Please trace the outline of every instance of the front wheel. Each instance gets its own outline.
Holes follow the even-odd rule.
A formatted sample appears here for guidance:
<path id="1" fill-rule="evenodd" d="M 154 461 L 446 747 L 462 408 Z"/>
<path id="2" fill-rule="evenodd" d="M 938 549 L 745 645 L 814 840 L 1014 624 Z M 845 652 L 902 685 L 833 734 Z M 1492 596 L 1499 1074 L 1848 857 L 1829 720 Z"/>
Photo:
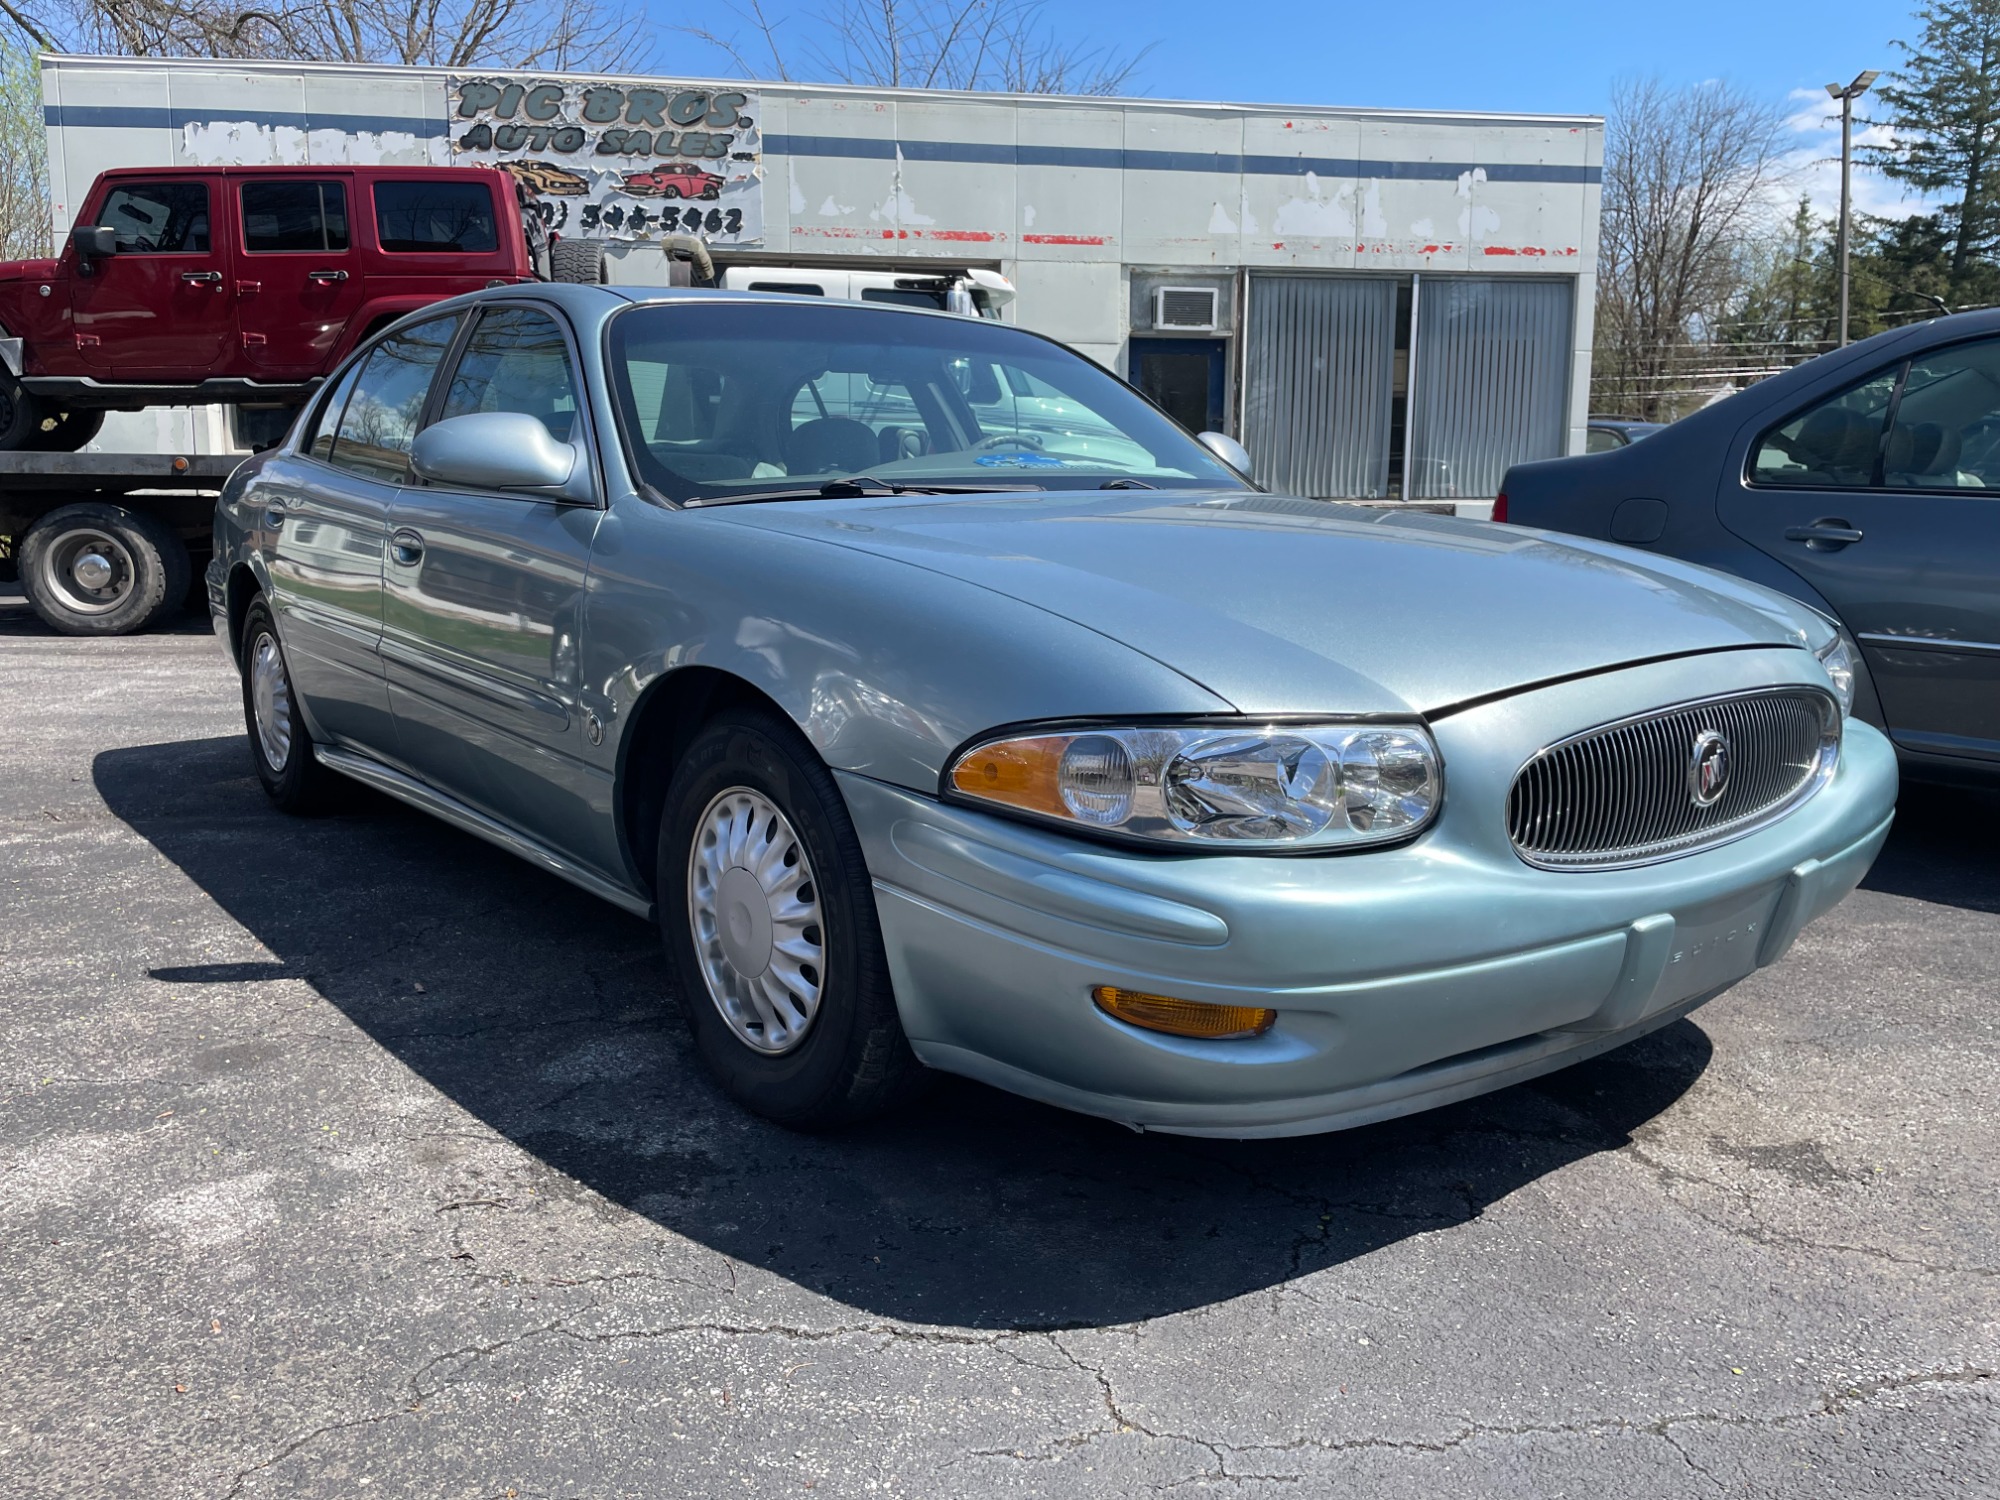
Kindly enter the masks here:
<path id="1" fill-rule="evenodd" d="M 816 1129 L 850 1123 L 893 1107 L 919 1086 L 923 1073 L 900 1026 L 868 875 L 859 842 L 833 777 L 790 723 L 773 714 L 748 711 L 719 716 L 701 731 L 674 771 L 663 812 L 657 878 L 659 918 L 678 995 L 702 1058 L 727 1093 L 748 1109 L 791 1128 Z"/>
<path id="2" fill-rule="evenodd" d="M 270 607 L 259 596 L 247 611 L 241 642 L 242 698 L 253 764 L 260 783 L 274 804 L 287 813 L 305 815 L 323 810 L 329 801 L 334 776 L 314 756 L 312 739 L 304 723 Z"/>
<path id="3" fill-rule="evenodd" d="M 68 635 L 119 635 L 140 632 L 183 603 L 190 587 L 191 566 L 187 547 L 171 529 L 151 515 L 111 505 L 93 502 L 61 507 L 38 520 L 22 540 L 18 569 L 24 592 L 35 611 L 53 629 Z"/>
<path id="4" fill-rule="evenodd" d="M 41 403 L 27 392 L 19 380 L 0 371 L 0 451 L 18 451 L 33 448 L 42 428 L 44 413 Z"/>

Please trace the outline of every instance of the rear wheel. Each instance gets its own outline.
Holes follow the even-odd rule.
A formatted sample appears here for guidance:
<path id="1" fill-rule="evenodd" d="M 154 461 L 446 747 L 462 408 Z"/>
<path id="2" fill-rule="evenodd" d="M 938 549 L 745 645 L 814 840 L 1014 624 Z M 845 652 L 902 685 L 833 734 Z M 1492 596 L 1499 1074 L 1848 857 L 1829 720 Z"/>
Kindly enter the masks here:
<path id="1" fill-rule="evenodd" d="M 242 696 L 252 759 L 260 783 L 274 804 L 287 813 L 306 815 L 325 809 L 332 791 L 335 777 L 313 755 L 313 742 L 304 723 L 270 609 L 261 596 L 252 602 L 246 616 L 241 643 Z"/>
<path id="2" fill-rule="evenodd" d="M 31 448 L 38 433 L 43 410 L 40 403 L 26 391 L 17 379 L 0 372 L 0 451 L 18 451 Z"/>
<path id="3" fill-rule="evenodd" d="M 33 451 L 62 452 L 76 452 L 95 438 L 103 427 L 106 414 L 103 410 L 45 410 L 40 417 L 35 431 L 22 446 Z"/>
<path id="4" fill-rule="evenodd" d="M 720 716 L 702 730 L 675 769 L 663 812 L 657 880 L 659 919 L 679 997 L 704 1062 L 729 1094 L 752 1111 L 795 1129 L 827 1128 L 878 1114 L 910 1095 L 924 1076 L 900 1026 L 869 879 L 857 836 L 832 776 L 790 722 L 767 712 L 741 711 Z"/>
<path id="5" fill-rule="evenodd" d="M 551 248 L 551 268 L 554 281 L 567 283 L 602 284 L 608 280 L 604 243 L 597 239 L 566 239 L 557 240 Z"/>
<path id="6" fill-rule="evenodd" d="M 21 585 L 35 612 L 53 629 L 69 635 L 122 635 L 144 630 L 181 605 L 188 593 L 192 567 L 186 545 L 163 522 L 143 513 L 101 503 L 85 503 L 60 508 L 37 521 L 22 540 L 18 561 Z"/>

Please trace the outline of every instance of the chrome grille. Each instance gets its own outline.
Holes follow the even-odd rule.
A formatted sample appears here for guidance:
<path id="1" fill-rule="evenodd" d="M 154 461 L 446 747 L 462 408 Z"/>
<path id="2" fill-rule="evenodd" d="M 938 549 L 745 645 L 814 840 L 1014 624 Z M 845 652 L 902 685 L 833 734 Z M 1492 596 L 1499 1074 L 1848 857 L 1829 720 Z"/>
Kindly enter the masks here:
<path id="1" fill-rule="evenodd" d="M 1589 730 L 1544 749 L 1518 772 L 1508 802 L 1509 835 L 1519 855 L 1530 864 L 1558 868 L 1597 868 L 1645 863 L 1696 851 L 1751 832 L 1804 800 L 1831 774 L 1839 751 L 1840 717 L 1837 703 L 1821 690 L 1800 687 L 1757 690 L 1666 708 Z M 1728 741 L 1729 771 L 1719 796 L 1702 806 L 1692 785 L 1697 747 L 1704 738 L 1717 735 Z"/>

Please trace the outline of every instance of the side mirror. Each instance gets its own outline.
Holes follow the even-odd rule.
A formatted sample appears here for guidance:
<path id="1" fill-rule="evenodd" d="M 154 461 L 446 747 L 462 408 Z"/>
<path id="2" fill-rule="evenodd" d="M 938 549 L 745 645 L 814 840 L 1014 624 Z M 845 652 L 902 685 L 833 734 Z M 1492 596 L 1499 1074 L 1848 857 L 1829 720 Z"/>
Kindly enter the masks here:
<path id="1" fill-rule="evenodd" d="M 1233 438 L 1220 432 L 1206 431 L 1199 434 L 1197 440 L 1215 456 L 1248 479 L 1251 475 L 1252 459 L 1243 445 Z"/>
<path id="2" fill-rule="evenodd" d="M 411 448 L 412 467 L 423 479 L 452 488 L 538 492 L 549 499 L 584 501 L 590 499 L 589 470 L 577 446 L 558 441 L 539 418 L 522 413 L 476 412 L 440 421 L 418 433 Z"/>
<path id="3" fill-rule="evenodd" d="M 69 238 L 76 252 L 79 270 L 84 274 L 89 274 L 94 259 L 114 256 L 117 252 L 116 232 L 112 228 L 92 225 L 79 225 L 72 228 Z"/>

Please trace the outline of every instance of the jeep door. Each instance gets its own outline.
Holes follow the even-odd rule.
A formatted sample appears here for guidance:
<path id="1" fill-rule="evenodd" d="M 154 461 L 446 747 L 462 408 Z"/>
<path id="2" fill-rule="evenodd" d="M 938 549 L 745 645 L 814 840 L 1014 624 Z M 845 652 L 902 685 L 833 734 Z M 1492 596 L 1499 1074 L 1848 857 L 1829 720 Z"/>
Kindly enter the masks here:
<path id="1" fill-rule="evenodd" d="M 398 329 L 351 366 L 309 419 L 309 433 L 299 452 L 268 461 L 255 482 L 266 538 L 266 564 L 288 665 L 316 735 L 391 761 L 400 759 L 380 653 L 383 616 L 383 573 L 391 510 L 400 486 L 410 481 L 409 449 L 429 397 L 431 381 L 458 330 L 458 316 L 448 314 Z"/>
<path id="2" fill-rule="evenodd" d="M 2000 340 L 1984 339 L 1925 349 L 1801 408 L 1770 412 L 1738 437 L 1719 497 L 1718 515 L 1730 530 L 1798 575 L 1838 611 L 1862 649 L 1893 738 L 1904 752 L 1991 765 L 2000 762 L 2000 510 Z"/>
<path id="3" fill-rule="evenodd" d="M 524 492 L 473 491 L 423 484 L 398 491 L 392 513 L 382 651 L 404 759 L 428 783 L 558 848 L 608 868 L 606 851 L 576 848 L 579 829 L 608 825 L 610 782 L 586 763 L 585 723 L 579 704 L 578 654 L 590 549 L 602 513 L 597 505 Z M 558 439 L 589 451 L 578 370 L 568 331 L 549 308 L 502 304 L 483 307 L 434 406 L 434 421 L 482 411 L 527 413 L 540 419 Z"/>
<path id="4" fill-rule="evenodd" d="M 295 176 L 261 176 L 235 179 L 240 236 L 234 287 L 246 363 L 275 381 L 300 380 L 324 373 L 331 363 L 363 298 L 363 282 L 351 234 L 352 174 L 329 172 Z"/>
<path id="5" fill-rule="evenodd" d="M 103 179 L 82 222 L 112 229 L 116 238 L 116 254 L 91 259 L 87 275 L 69 250 L 71 302 L 78 353 L 87 366 L 122 380 L 192 381 L 226 371 L 236 331 L 223 178 L 218 175 L 158 177 L 114 176 Z"/>

